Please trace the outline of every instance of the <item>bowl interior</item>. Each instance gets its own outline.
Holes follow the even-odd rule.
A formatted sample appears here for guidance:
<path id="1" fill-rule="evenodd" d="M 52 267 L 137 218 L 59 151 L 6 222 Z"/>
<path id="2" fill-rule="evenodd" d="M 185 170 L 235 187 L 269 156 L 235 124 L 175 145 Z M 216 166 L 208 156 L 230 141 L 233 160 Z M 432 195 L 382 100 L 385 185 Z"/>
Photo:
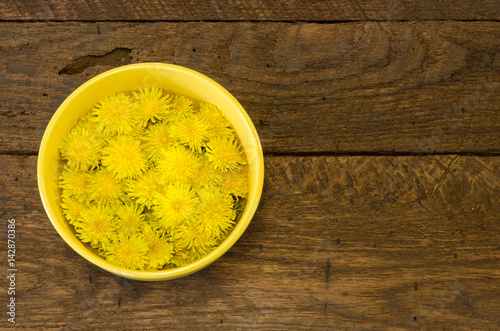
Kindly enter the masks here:
<path id="1" fill-rule="evenodd" d="M 181 277 L 202 269 L 224 254 L 236 241 L 247 227 L 257 208 L 262 191 L 264 166 L 261 146 L 256 130 L 249 116 L 235 98 L 221 86 L 209 78 L 195 71 L 179 66 L 157 63 L 145 63 L 125 66 L 108 71 L 88 81 L 73 92 L 61 105 L 51 119 L 42 138 L 39 154 L 37 170 L 39 189 L 44 207 L 54 227 L 65 241 L 84 258 L 104 269 L 124 277 L 143 280 L 163 280 Z M 78 119 L 92 108 L 102 96 L 112 93 L 128 91 L 151 86 L 157 86 L 171 92 L 214 104 L 222 110 L 229 119 L 239 138 L 247 157 L 248 165 L 249 191 L 246 206 L 232 232 L 221 245 L 205 257 L 186 266 L 153 272 L 128 270 L 114 265 L 94 253 L 79 241 L 62 213 L 58 178 L 63 166 L 59 151 L 63 139 L 77 123 Z"/>

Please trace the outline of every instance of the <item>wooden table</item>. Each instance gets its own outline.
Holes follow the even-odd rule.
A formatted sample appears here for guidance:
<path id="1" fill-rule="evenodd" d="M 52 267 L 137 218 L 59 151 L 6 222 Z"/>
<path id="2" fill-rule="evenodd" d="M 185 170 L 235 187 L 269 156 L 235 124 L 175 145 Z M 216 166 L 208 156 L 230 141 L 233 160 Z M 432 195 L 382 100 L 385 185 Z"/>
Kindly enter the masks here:
<path id="1" fill-rule="evenodd" d="M 16 219 L 16 326 L 25 328 L 108 329 L 184 329 L 188 330 L 237 329 L 293 330 L 304 329 L 420 329 L 499 330 L 500 326 L 500 4 L 499 0 L 418 1 L 414 0 L 339 0 L 335 1 L 265 0 L 106 1 L 0 0 L 0 197 L 2 270 L 1 290 L 2 328 L 14 325 L 7 322 L 7 219 Z M 128 280 L 105 272 L 80 257 L 59 237 L 46 216 L 37 190 L 36 167 L 38 148 L 46 125 L 60 103 L 78 86 L 97 74 L 122 64 L 156 61 L 186 66 L 213 78 L 229 90 L 246 109 L 258 129 L 265 155 L 265 184 L 260 206 L 248 229 L 234 247 L 212 266 L 183 279 L 152 283 Z"/>

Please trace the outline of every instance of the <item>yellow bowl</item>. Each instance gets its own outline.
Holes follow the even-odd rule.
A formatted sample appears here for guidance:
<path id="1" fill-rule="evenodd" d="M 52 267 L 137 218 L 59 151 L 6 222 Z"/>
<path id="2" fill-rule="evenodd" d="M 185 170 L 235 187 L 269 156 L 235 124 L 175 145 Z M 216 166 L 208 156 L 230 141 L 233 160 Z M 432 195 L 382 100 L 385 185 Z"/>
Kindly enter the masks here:
<path id="1" fill-rule="evenodd" d="M 158 63 L 143 63 L 124 66 L 107 71 L 86 82 L 69 95 L 54 114 L 47 127 L 43 136 L 39 152 L 37 169 L 38 185 L 44 207 L 51 222 L 62 238 L 79 254 L 92 263 L 110 272 L 123 277 L 140 280 L 151 281 L 172 279 L 186 276 L 211 264 L 225 253 L 241 236 L 250 222 L 258 206 L 263 186 L 264 166 L 262 150 L 257 132 L 249 116 L 240 104 L 227 90 L 211 79 L 197 72 L 180 66 Z M 113 265 L 95 253 L 75 236 L 75 232 L 63 215 L 61 207 L 60 190 L 58 186 L 58 177 L 62 169 L 62 163 L 59 150 L 63 139 L 76 124 L 78 119 L 92 108 L 102 96 L 112 93 L 128 91 L 151 86 L 155 86 L 202 101 L 213 103 L 226 114 L 237 134 L 248 159 L 249 173 L 249 190 L 247 202 L 239 220 L 230 234 L 216 249 L 206 256 L 186 266 L 156 271 L 148 271 L 130 270 Z"/>

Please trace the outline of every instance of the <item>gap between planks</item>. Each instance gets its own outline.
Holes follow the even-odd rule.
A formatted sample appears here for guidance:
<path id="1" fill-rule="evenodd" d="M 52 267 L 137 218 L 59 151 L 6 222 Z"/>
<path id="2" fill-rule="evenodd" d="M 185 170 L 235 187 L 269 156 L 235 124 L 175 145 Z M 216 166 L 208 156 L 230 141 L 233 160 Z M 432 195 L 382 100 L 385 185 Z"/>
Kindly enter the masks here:
<path id="1" fill-rule="evenodd" d="M 50 20 L 36 19 L 0 19 L 0 23 L 243 23 L 273 23 L 296 24 L 338 24 L 361 23 L 368 23 L 372 22 L 379 23 L 384 23 L 388 22 L 393 23 L 404 23 L 427 22 L 500 22 L 498 19 L 437 19 L 387 19 L 375 20 L 371 19 L 351 20 L 279 20 L 265 19 L 261 20 L 251 19 L 218 20 L 202 19 L 198 20 L 194 19 L 184 20 L 118 20 L 107 19 L 99 20 L 87 20 L 83 19 L 79 20 L 49 19 Z"/>

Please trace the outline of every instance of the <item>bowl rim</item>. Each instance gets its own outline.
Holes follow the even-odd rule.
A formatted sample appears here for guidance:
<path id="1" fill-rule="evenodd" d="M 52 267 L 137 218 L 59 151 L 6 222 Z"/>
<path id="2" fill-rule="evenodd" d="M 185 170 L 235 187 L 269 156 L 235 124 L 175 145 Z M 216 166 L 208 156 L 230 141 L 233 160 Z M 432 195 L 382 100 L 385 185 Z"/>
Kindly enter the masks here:
<path id="1" fill-rule="evenodd" d="M 63 240 L 77 253 L 91 263 L 107 271 L 119 276 L 136 280 L 151 281 L 167 280 L 187 276 L 208 266 L 219 258 L 229 250 L 243 234 L 252 219 L 259 204 L 262 193 L 264 176 L 264 160 L 261 143 L 256 129 L 249 115 L 233 95 L 217 82 L 205 75 L 189 68 L 173 64 L 154 62 L 146 62 L 121 66 L 108 70 L 88 80 L 75 89 L 60 105 L 49 121 L 43 135 L 39 150 L 37 164 L 37 174 L 38 188 L 43 206 L 50 221 Z M 255 150 L 257 171 L 255 194 L 245 207 L 246 217 L 241 214 L 239 221 L 223 242 L 207 255 L 185 266 L 156 271 L 130 270 L 114 265 L 92 252 L 86 247 L 78 244 L 70 238 L 77 238 L 67 234 L 56 222 L 56 216 L 52 210 L 46 194 L 46 186 L 44 176 L 44 167 L 43 160 L 51 132 L 60 116 L 77 95 L 81 93 L 91 85 L 97 81 L 126 70 L 135 69 L 150 69 L 159 67 L 172 71 L 180 72 L 205 81 L 221 91 L 226 98 L 233 104 L 243 118 L 252 139 Z"/>

